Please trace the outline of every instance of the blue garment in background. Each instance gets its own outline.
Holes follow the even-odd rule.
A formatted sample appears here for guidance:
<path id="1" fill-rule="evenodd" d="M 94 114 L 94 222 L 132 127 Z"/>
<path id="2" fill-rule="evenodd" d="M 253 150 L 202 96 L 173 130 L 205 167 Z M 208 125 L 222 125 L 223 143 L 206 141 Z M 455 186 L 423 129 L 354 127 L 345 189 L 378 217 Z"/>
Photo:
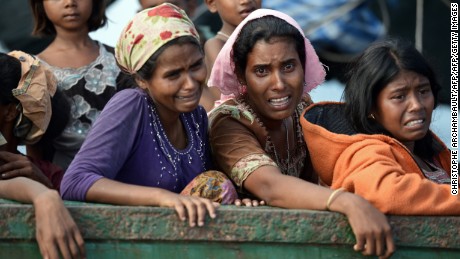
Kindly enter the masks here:
<path id="1" fill-rule="evenodd" d="M 368 1 L 355 0 L 263 0 L 263 7 L 281 11 L 293 17 L 300 25 L 304 30 L 307 37 L 310 40 L 317 51 L 326 50 L 347 54 L 355 54 L 360 52 L 366 48 L 369 44 L 385 35 L 385 28 L 380 20 L 369 8 Z M 357 6 L 329 22 L 318 27 L 316 26 L 322 23 L 327 16 L 330 15 L 339 8 L 344 8 L 348 4 Z M 317 29 L 311 31 L 313 27 L 317 27 Z"/>

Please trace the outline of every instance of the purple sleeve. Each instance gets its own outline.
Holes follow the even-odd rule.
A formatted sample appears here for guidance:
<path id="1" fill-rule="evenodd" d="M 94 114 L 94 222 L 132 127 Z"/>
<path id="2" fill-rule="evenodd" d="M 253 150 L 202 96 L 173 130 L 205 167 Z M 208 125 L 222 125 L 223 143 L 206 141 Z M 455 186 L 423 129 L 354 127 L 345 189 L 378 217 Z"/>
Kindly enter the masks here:
<path id="1" fill-rule="evenodd" d="M 70 200 L 85 201 L 88 189 L 98 180 L 104 177 L 110 179 L 114 179 L 125 162 L 130 153 L 138 135 L 138 131 L 142 128 L 140 124 L 142 118 L 144 98 L 139 90 L 133 89 L 127 89 L 116 94 L 107 104 L 93 125 L 80 150 L 77 154 L 64 175 L 61 184 L 61 195 L 63 199 Z"/>

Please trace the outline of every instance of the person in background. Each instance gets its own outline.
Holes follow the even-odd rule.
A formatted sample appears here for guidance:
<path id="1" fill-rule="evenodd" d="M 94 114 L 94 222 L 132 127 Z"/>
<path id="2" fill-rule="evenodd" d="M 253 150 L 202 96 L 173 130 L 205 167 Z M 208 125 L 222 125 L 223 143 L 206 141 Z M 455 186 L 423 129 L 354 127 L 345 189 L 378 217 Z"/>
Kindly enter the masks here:
<path id="1" fill-rule="evenodd" d="M 404 215 L 460 215 L 460 196 L 451 195 L 450 185 L 451 179 L 450 152 L 442 141 L 429 129 L 433 110 L 437 105 L 440 86 L 430 65 L 412 44 L 396 39 L 388 39 L 373 44 L 356 60 L 344 92 L 345 103 L 318 103 L 308 108 L 301 119 L 304 136 L 311 156 L 313 168 L 324 184 L 335 189 L 340 188 L 357 194 L 368 200 L 384 213 Z"/>
<path id="2" fill-rule="evenodd" d="M 181 220 L 189 219 L 190 226 L 202 226 L 207 213 L 212 217 L 216 216 L 216 204 L 211 201 L 227 204 L 233 203 L 238 196 L 230 180 L 221 172 L 211 171 L 214 167 L 212 161 L 208 139 L 208 119 L 205 110 L 198 105 L 206 75 L 203 51 L 193 24 L 183 10 L 171 4 L 166 3 L 152 8 L 146 9 L 136 14 L 123 30 L 117 44 L 115 54 L 118 64 L 123 70 L 135 77 L 138 87 L 121 91 L 112 98 L 102 112 L 77 155 L 64 176 L 61 186 L 61 194 L 64 199 L 127 205 L 157 206 L 174 208 Z"/>
<path id="3" fill-rule="evenodd" d="M 325 71 L 309 41 L 304 36 L 298 24 L 289 16 L 277 11 L 265 9 L 260 9 L 253 12 L 235 29 L 217 57 L 209 79 L 210 84 L 219 87 L 223 94 L 232 94 L 236 97 L 224 102 L 210 113 L 210 142 L 216 163 L 235 183 L 241 191 L 251 194 L 264 201 L 271 206 L 294 209 L 328 210 L 342 213 L 346 215 L 356 238 L 355 250 L 367 255 L 390 256 L 395 248 L 388 222 L 385 215 L 360 196 L 338 189 L 334 190 L 318 185 L 318 179 L 311 167 L 311 163 L 299 123 L 300 115 L 304 108 L 311 104 L 308 92 L 324 81 Z"/>
<path id="4" fill-rule="evenodd" d="M 25 203 L 32 203 L 35 209 L 36 237 L 41 255 L 45 258 L 85 258 L 85 251 L 84 242 L 76 224 L 65 207 L 57 190 L 51 188 L 58 188 L 63 172 L 60 168 L 32 159 L 21 154 L 17 150 L 18 143 L 39 143 L 45 139 L 52 139 L 52 135 L 56 133 L 59 128 L 62 130 L 65 124 L 59 126 L 59 120 L 56 121 L 56 114 L 61 113 L 66 110 L 61 103 L 60 109 L 56 111 L 54 103 L 59 98 L 64 98 L 56 90 L 55 82 L 51 73 L 47 72 L 36 58 L 23 52 L 15 51 L 8 54 L 0 53 L 0 198 L 9 199 Z M 71 109 L 67 104 L 67 112 Z M 56 128 L 50 130 L 49 125 Z"/>
<path id="5" fill-rule="evenodd" d="M 232 0 L 205 0 L 206 5 L 211 13 L 218 13 L 222 22 L 222 27 L 213 38 L 207 40 L 204 46 L 206 63 L 208 76 L 209 77 L 212 68 L 215 60 L 218 54 L 231 34 L 242 20 L 248 16 L 252 12 L 260 8 L 263 0 L 250 0 L 246 1 Z M 204 88 L 200 103 L 208 112 L 217 104 L 215 102 L 221 99 L 221 94 L 218 88 L 208 84 L 207 87 Z"/>
<path id="6" fill-rule="evenodd" d="M 89 33 L 103 26 L 106 22 L 105 10 L 106 0 L 65 0 L 55 1 L 29 0 L 35 21 L 33 35 L 53 36 L 53 40 L 48 47 L 38 54 L 38 58 L 51 70 L 57 79 L 59 87 L 70 100 L 71 106 L 71 115 L 70 120 L 65 129 L 59 137 L 55 139 L 52 146 L 42 150 L 28 146 L 27 153 L 34 158 L 50 160 L 64 169 L 66 169 L 80 148 L 90 128 L 110 98 L 119 90 L 132 86 L 132 79 L 121 72 L 116 63 L 113 53 L 113 48 L 104 45 L 91 39 Z"/>
<path id="7" fill-rule="evenodd" d="M 8 54 L 0 53 L 0 104 L 2 108 L 2 113 L 0 119 L 1 125 L 0 130 L 8 143 L 0 150 L 0 159 L 3 163 L 0 167 L 0 179 L 9 179 L 20 176 L 28 177 L 41 183 L 47 187 L 59 190 L 60 184 L 64 171 L 59 167 L 50 162 L 22 155 L 18 150 L 18 145 L 45 146 L 56 138 L 64 128 L 70 115 L 70 106 L 62 92 L 56 90 L 56 81 L 52 73 L 47 70 L 36 57 L 20 51 L 13 51 Z"/>

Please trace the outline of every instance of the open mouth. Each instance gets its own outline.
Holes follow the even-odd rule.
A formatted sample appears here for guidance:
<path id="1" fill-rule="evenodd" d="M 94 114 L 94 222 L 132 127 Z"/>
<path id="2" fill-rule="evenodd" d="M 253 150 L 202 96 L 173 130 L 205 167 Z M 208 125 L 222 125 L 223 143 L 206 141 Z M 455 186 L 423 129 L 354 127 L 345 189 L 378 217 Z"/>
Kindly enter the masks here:
<path id="1" fill-rule="evenodd" d="M 271 105 L 277 107 L 279 107 L 284 106 L 288 104 L 291 98 L 290 96 L 284 96 L 286 97 L 270 99 L 268 100 Z"/>
<path id="2" fill-rule="evenodd" d="M 246 17 L 256 9 L 254 8 L 247 8 L 249 9 L 245 9 L 241 11 L 240 10 L 240 15 L 244 17 Z"/>
<path id="3" fill-rule="evenodd" d="M 405 122 L 405 126 L 412 127 L 420 125 L 423 125 L 425 121 L 425 119 L 419 119 L 415 120 L 412 120 L 406 123 Z"/>

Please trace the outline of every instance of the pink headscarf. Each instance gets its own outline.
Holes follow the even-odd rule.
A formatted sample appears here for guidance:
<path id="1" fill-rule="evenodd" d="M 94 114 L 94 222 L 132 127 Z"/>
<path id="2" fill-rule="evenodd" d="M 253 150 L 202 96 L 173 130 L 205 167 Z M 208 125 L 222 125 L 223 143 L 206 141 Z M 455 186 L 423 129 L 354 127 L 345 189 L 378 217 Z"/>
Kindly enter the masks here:
<path id="1" fill-rule="evenodd" d="M 241 85 L 237 78 L 237 77 L 233 70 L 234 65 L 231 56 L 233 46 L 241 30 L 248 22 L 262 17 L 271 15 L 282 19 L 297 28 L 304 38 L 305 50 L 306 55 L 305 74 L 304 78 L 305 82 L 303 94 L 307 93 L 323 82 L 326 74 L 323 66 L 320 62 L 318 57 L 309 40 L 305 36 L 301 28 L 295 20 L 289 16 L 279 11 L 267 9 L 257 9 L 248 16 L 238 25 L 225 44 L 219 53 L 214 64 L 208 81 L 208 85 L 218 87 L 222 94 L 238 96 L 245 92 L 245 86 Z"/>

